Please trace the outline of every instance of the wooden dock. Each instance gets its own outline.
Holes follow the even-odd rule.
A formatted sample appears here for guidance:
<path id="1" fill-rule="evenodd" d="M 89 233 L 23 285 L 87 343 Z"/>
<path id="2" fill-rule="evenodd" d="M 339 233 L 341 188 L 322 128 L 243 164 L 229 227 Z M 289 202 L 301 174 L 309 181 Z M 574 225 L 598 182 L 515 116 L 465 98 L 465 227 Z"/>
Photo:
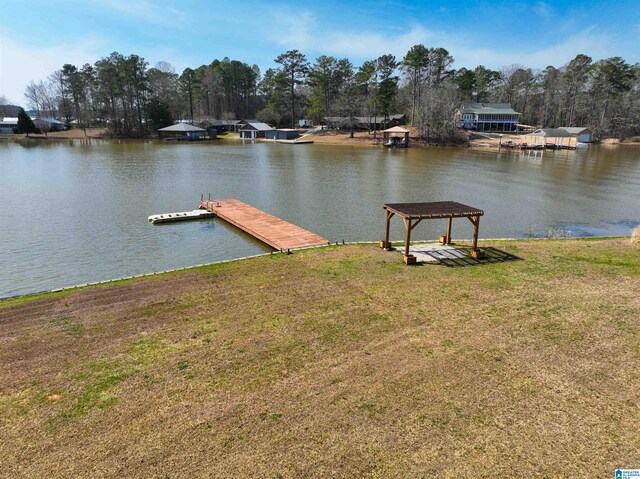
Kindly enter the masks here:
<path id="1" fill-rule="evenodd" d="M 200 208 L 208 210 L 217 216 L 275 249 L 280 251 L 328 244 L 328 240 L 314 233 L 276 217 L 236 199 L 226 199 L 220 200 L 200 201 Z"/>

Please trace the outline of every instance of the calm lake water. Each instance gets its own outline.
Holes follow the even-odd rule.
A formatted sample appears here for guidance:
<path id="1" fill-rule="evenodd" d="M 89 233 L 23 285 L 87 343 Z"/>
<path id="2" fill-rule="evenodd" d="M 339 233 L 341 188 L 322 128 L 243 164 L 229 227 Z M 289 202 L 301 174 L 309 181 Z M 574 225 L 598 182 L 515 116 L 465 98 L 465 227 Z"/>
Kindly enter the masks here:
<path id="1" fill-rule="evenodd" d="M 455 200 L 486 210 L 480 224 L 480 238 L 546 236 L 551 228 L 568 232 L 571 236 L 626 235 L 640 222 L 640 145 L 596 146 L 573 152 L 503 152 L 462 148 L 441 148 L 395 150 L 344 146 L 217 143 L 184 144 L 152 141 L 0 141 L 0 297 L 246 256 L 268 251 L 264 246 L 218 220 L 154 226 L 147 222 L 148 215 L 196 209 L 201 194 L 215 198 L 236 198 L 320 234 L 332 241 L 373 241 L 384 236 L 383 202 Z M 445 229 L 445 220 L 423 222 L 413 232 L 412 239 L 435 239 Z M 471 238 L 472 228 L 467 220 L 454 221 L 453 238 Z M 394 220 L 392 238 L 403 239 L 402 221 Z"/>

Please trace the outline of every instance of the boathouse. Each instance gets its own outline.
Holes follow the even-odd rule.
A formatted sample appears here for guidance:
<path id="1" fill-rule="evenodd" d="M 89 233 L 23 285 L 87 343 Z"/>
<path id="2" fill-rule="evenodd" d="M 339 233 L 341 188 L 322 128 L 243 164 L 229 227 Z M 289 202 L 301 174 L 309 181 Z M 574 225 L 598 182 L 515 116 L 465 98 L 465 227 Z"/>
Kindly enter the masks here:
<path id="1" fill-rule="evenodd" d="M 256 119 L 241 119 L 240 121 L 239 119 L 235 125 L 235 131 L 238 131 L 250 123 L 259 123 L 260 121 Z"/>
<path id="2" fill-rule="evenodd" d="M 383 131 L 384 146 L 406 148 L 409 144 L 409 136 L 410 130 L 398 126 L 393 127 Z"/>
<path id="3" fill-rule="evenodd" d="M 541 146 L 545 148 L 563 148 L 574 149 L 576 148 L 577 138 L 563 129 L 557 128 L 551 128 L 547 129 L 539 129 L 521 137 L 523 142 L 527 144 L 527 146 Z"/>
<path id="4" fill-rule="evenodd" d="M 265 138 L 275 140 L 294 140 L 300 137 L 300 134 L 298 130 L 294 129 L 282 128 L 284 129 L 275 129 L 265 132 Z"/>
<path id="5" fill-rule="evenodd" d="M 162 128 L 158 130 L 160 137 L 165 139 L 188 140 L 194 140 L 204 138 L 207 134 L 207 130 L 187 123 L 178 123 L 168 127 Z"/>
<path id="6" fill-rule="evenodd" d="M 587 143 L 592 142 L 592 130 L 582 127 L 559 127 L 559 129 L 563 130 L 572 135 L 576 137 L 578 142 Z"/>
<path id="7" fill-rule="evenodd" d="M 266 133 L 274 130 L 270 126 L 265 123 L 259 122 L 249 122 L 245 125 L 239 128 L 240 138 L 246 139 L 266 138 Z"/>
<path id="8" fill-rule="evenodd" d="M 457 109 L 454 116 L 457 126 L 460 128 L 485 132 L 497 131 L 502 132 L 508 132 L 517 131 L 520 114 L 514 110 L 510 104 L 506 103 L 464 103 L 461 108 Z"/>

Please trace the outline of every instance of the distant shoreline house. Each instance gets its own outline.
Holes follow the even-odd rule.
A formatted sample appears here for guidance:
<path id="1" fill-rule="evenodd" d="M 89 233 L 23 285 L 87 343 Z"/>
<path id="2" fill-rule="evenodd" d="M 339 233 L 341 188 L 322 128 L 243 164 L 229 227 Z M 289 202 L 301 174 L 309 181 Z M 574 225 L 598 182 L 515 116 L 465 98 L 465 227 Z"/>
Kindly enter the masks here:
<path id="1" fill-rule="evenodd" d="M 53 118 L 32 118 L 36 127 L 44 131 L 44 129 L 48 128 L 48 131 L 64 131 L 70 128 L 67 124 L 57 119 Z"/>
<path id="2" fill-rule="evenodd" d="M 453 114 L 457 125 L 460 128 L 485 132 L 510 132 L 517 131 L 518 127 L 520 114 L 513 109 L 511 105 L 507 103 L 466 103 Z"/>
<path id="3" fill-rule="evenodd" d="M 39 118 L 32 116 L 31 118 L 37 128 L 43 132 L 58 131 L 63 131 L 68 129 L 68 124 L 54 118 Z M 16 117 L 4 117 L 0 122 L 0 134 L 14 134 L 17 128 L 18 118 Z"/>
<path id="4" fill-rule="evenodd" d="M 240 120 L 230 120 L 213 119 L 209 120 L 206 120 L 201 123 L 206 126 L 208 130 L 214 129 L 217 134 L 221 134 L 229 132 L 233 132 L 237 131 L 237 126 L 240 122 Z"/>
<path id="5" fill-rule="evenodd" d="M 0 134 L 13 134 L 15 133 L 14 129 L 17 128 L 17 117 L 4 117 L 0 122 Z"/>

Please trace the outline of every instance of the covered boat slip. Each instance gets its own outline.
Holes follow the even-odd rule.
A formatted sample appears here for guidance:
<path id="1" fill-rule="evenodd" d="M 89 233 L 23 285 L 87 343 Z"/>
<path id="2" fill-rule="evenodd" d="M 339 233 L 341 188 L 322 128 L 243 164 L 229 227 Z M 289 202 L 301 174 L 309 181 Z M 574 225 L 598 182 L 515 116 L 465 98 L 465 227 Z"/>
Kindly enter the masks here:
<path id="1" fill-rule="evenodd" d="M 379 243 L 381 247 L 390 250 L 392 246 L 389 240 L 390 226 L 390 220 L 395 215 L 400 216 L 403 220 L 406 230 L 404 260 L 405 264 L 414 264 L 417 259 L 409 253 L 411 231 L 424 219 L 448 219 L 446 235 L 440 237 L 441 244 L 451 244 L 452 218 L 468 218 L 474 226 L 472 256 L 477 259 L 482 258 L 482 251 L 477 248 L 477 244 L 480 216 L 485 215 L 483 210 L 452 201 L 443 202 L 409 203 L 384 204 L 383 207 L 386 211 L 386 228 L 385 239 Z"/>

